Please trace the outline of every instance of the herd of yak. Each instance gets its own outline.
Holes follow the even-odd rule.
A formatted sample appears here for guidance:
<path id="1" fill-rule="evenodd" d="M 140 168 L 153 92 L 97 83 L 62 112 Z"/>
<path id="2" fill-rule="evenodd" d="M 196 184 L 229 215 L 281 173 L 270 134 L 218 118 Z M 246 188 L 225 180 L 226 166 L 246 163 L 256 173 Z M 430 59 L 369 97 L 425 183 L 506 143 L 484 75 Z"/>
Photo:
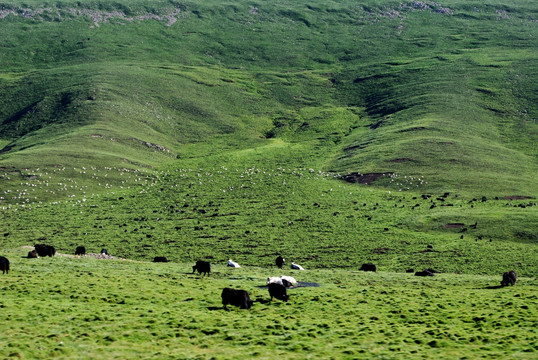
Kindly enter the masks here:
<path id="1" fill-rule="evenodd" d="M 223 307 L 227 309 L 226 305 L 233 305 L 244 309 L 252 308 L 253 302 L 246 290 L 238 289 L 224 288 L 221 294 Z M 279 278 L 268 278 L 267 285 L 272 302 L 275 298 L 286 302 L 289 298 L 286 289 L 292 287 L 297 283 L 293 277 L 282 276 Z M 30 251 L 26 257 L 33 258 L 50 256 L 51 257 L 55 255 L 56 251 L 52 245 L 36 244 L 35 249 Z M 202 275 L 209 275 L 211 271 L 211 264 L 206 261 L 198 260 L 193 267 L 193 273 L 197 272 Z M 517 278 L 517 273 L 513 270 L 504 273 L 502 277 L 501 286 L 515 285 Z M 0 256 L 0 269 L 4 274 L 9 273 L 10 267 L 10 262 L 6 257 Z M 437 271 L 430 269 L 426 269 L 415 273 L 416 276 L 433 276 Z M 361 265 L 360 271 L 376 271 L 376 265 L 369 263 Z M 285 260 L 282 256 L 278 256 L 275 261 L 276 266 L 280 269 L 283 267 Z M 86 255 L 86 249 L 82 246 L 78 246 L 75 251 L 75 255 Z M 155 257 L 153 262 L 169 262 L 165 257 Z M 304 270 L 301 266 L 292 262 L 291 268 L 297 270 Z M 236 263 L 229 259 L 228 266 L 235 267 L 241 267 Z M 102 249 L 101 254 L 108 255 L 107 249 Z M 412 268 L 407 272 L 413 272 Z"/>

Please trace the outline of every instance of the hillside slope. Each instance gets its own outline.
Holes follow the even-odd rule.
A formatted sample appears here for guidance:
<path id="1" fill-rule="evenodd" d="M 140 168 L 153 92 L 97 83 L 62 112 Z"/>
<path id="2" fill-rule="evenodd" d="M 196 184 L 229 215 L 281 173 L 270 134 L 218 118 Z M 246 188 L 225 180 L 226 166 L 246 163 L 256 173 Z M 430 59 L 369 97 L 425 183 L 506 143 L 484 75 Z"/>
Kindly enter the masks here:
<path id="1" fill-rule="evenodd" d="M 10 259 L 11 270 L 0 276 L 0 358 L 79 359 L 276 358 L 537 358 L 538 226 L 538 94 L 538 3 L 526 0 L 444 1 L 341 0 L 277 1 L 233 0 L 99 0 L 6 0 L 0 3 L 0 255 Z M 293 275 L 301 285 L 288 290 L 290 301 L 270 300 L 265 284 L 268 276 Z M 255 304 L 251 309 L 222 309 L 221 293 L 224 286 L 247 290 Z M 26 258 L 36 244 L 54 245 L 55 257 Z M 211 276 L 193 274 L 192 265 L 201 258 L 212 263 Z M 105 247 L 113 258 L 73 255 L 78 245 L 95 254 Z M 498 286 L 504 272 L 513 269 L 519 277 L 515 286 Z M 427 268 L 436 270 L 433 277 L 417 277 L 413 273 Z M 377 272 L 358 271 L 364 263 L 374 263 Z M 274 258 L 285 256 L 285 268 L 277 271 Z M 152 263 L 155 256 L 166 256 L 168 263 Z M 241 268 L 226 267 L 229 258 L 241 264 Z M 289 270 L 292 260 L 307 270 Z"/>
<path id="2" fill-rule="evenodd" d="M 225 151 L 262 146 L 273 136 L 292 142 L 315 142 L 328 150 L 319 167 L 340 172 L 395 172 L 402 175 L 429 177 L 428 188 L 440 191 L 444 189 L 473 192 L 533 195 L 537 185 L 537 102 L 536 9 L 531 3 L 503 4 L 494 1 L 472 8 L 462 1 L 443 5 L 425 2 L 372 2 L 359 5 L 353 2 L 324 2 L 261 4 L 240 1 L 223 4 L 216 2 L 136 2 L 123 3 L 61 2 L 52 7 L 30 2 L 26 8 L 15 2 L 5 3 L 0 18 L 3 30 L 0 59 L 2 72 L 0 78 L 0 164 L 15 176 L 25 169 L 60 166 L 156 166 L 186 157 L 205 156 Z"/>
<path id="3" fill-rule="evenodd" d="M 389 272 L 431 266 L 452 273 L 491 274 L 514 267 L 522 277 L 536 273 L 538 161 L 537 136 L 537 6 L 531 2 L 490 2 L 475 6 L 461 0 L 448 3 L 372 1 L 363 3 L 326 1 L 259 3 L 245 1 L 219 2 L 57 2 L 53 4 L 6 2 L 0 10 L 0 81 L 0 206 L 2 213 L 0 249 L 47 242 L 68 253 L 76 246 L 105 247 L 126 258 L 147 260 L 163 254 L 178 262 L 239 256 L 243 264 L 269 266 L 277 253 L 291 254 L 311 268 L 355 268 L 370 260 Z"/>

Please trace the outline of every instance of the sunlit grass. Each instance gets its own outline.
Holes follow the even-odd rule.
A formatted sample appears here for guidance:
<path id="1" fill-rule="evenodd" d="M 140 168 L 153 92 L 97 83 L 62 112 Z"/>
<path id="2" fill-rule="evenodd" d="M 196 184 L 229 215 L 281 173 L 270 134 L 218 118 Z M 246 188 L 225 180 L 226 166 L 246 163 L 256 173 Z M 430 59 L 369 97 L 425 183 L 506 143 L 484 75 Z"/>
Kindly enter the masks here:
<path id="1" fill-rule="evenodd" d="M 11 273 L 0 276 L 0 315 L 4 327 L 0 335 L 0 358 L 50 359 L 305 358 L 532 358 L 536 351 L 536 313 L 537 231 L 537 106 L 536 5 L 529 1 L 450 2 L 328 1 L 251 3 L 247 2 L 101 1 L 19 2 L 9 0 L 0 6 L 0 251 L 12 261 Z M 273 265 L 278 253 L 308 269 L 293 276 L 322 286 L 291 289 L 291 301 L 267 303 L 266 277 L 282 275 Z M 105 247 L 112 255 L 127 259 L 106 261 L 62 256 L 34 260 L 22 258 L 35 243 L 52 244 L 60 254 L 71 254 L 81 244 L 94 254 Z M 223 287 L 245 288 L 256 302 L 251 310 L 222 311 L 219 297 Z M 190 273 L 197 259 L 212 261 L 214 273 L 204 279 Z M 370 185 L 347 183 L 342 175 L 384 173 Z M 503 272 L 514 268 L 520 277 L 515 287 L 497 288 Z M 442 273 L 432 278 L 418 278 L 404 271 L 434 268 Z M 367 261 L 377 265 L 377 274 L 356 271 Z M 224 267 L 230 257 L 243 266 L 234 270 Z M 154 256 L 167 256 L 169 264 L 151 264 Z"/>
<path id="2" fill-rule="evenodd" d="M 2 278 L 2 319 L 6 326 L 0 337 L 0 354 L 5 357 L 66 358 L 90 357 L 98 359 L 219 357 L 231 358 L 241 355 L 256 358 L 268 358 L 278 354 L 287 358 L 304 358 L 298 351 L 325 357 L 385 356 L 394 358 L 471 356 L 508 357 L 535 354 L 536 334 L 530 330 L 535 326 L 535 279 L 521 277 L 515 287 L 495 288 L 501 276 L 476 276 L 445 274 L 426 279 L 403 273 L 326 270 L 307 270 L 302 273 L 251 266 L 234 269 L 226 268 L 224 263 L 214 263 L 213 274 L 205 279 L 190 273 L 190 263 L 155 264 L 135 261 L 56 257 L 30 260 L 20 258 L 26 249 L 9 249 L 14 271 Z M 321 287 L 300 287 L 289 290 L 290 302 L 269 301 L 269 294 L 263 286 L 267 276 L 288 272 L 301 282 L 317 283 Z M 222 309 L 220 294 L 223 287 L 241 288 L 248 291 L 255 302 L 250 311 L 232 307 L 227 312 Z M 29 276 L 36 285 L 27 286 Z"/>

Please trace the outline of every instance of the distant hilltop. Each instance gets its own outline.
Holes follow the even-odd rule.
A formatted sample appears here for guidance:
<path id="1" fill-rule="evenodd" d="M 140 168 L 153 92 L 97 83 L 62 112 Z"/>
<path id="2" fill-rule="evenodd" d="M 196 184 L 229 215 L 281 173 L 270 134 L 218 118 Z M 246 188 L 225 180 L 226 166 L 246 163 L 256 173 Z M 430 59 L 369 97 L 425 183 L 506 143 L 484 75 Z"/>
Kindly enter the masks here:
<path id="1" fill-rule="evenodd" d="M 116 10 L 110 11 L 85 8 L 65 8 L 45 7 L 33 9 L 28 8 L 0 9 L 0 20 L 12 16 L 18 16 L 39 21 L 50 21 L 67 20 L 81 17 L 85 17 L 92 20 L 95 27 L 99 27 L 100 24 L 113 22 L 116 23 L 151 20 L 166 21 L 166 26 L 170 26 L 176 23 L 181 12 L 181 8 L 177 8 L 161 13 L 144 12 L 134 15 L 127 15 L 125 12 Z"/>

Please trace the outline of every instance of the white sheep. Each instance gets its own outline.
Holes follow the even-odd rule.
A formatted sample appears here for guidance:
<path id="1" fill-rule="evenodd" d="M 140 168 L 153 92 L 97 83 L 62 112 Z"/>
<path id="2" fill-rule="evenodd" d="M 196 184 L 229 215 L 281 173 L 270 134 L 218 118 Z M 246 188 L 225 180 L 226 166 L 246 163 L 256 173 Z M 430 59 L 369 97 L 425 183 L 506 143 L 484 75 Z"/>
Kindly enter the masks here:
<path id="1" fill-rule="evenodd" d="M 281 278 L 277 277 L 268 277 L 267 280 L 267 285 L 274 283 L 278 284 L 283 285 L 283 282 Z"/>
<path id="2" fill-rule="evenodd" d="M 239 264 L 235 262 L 230 259 L 229 258 L 227 265 L 229 267 L 236 268 L 240 268 L 240 265 Z"/>
<path id="3" fill-rule="evenodd" d="M 296 279 L 290 276 L 281 275 L 280 278 L 283 282 L 286 281 L 291 284 L 290 286 L 297 284 L 297 283 Z"/>
<path id="4" fill-rule="evenodd" d="M 299 265 L 294 262 L 292 262 L 291 265 L 291 269 L 298 270 L 304 270 L 304 268 L 303 267 Z"/>
<path id="5" fill-rule="evenodd" d="M 294 277 L 288 276 L 283 275 L 279 277 L 268 277 L 267 280 L 267 285 L 274 283 L 282 285 L 288 288 L 293 286 L 298 283 L 297 282 Z"/>

